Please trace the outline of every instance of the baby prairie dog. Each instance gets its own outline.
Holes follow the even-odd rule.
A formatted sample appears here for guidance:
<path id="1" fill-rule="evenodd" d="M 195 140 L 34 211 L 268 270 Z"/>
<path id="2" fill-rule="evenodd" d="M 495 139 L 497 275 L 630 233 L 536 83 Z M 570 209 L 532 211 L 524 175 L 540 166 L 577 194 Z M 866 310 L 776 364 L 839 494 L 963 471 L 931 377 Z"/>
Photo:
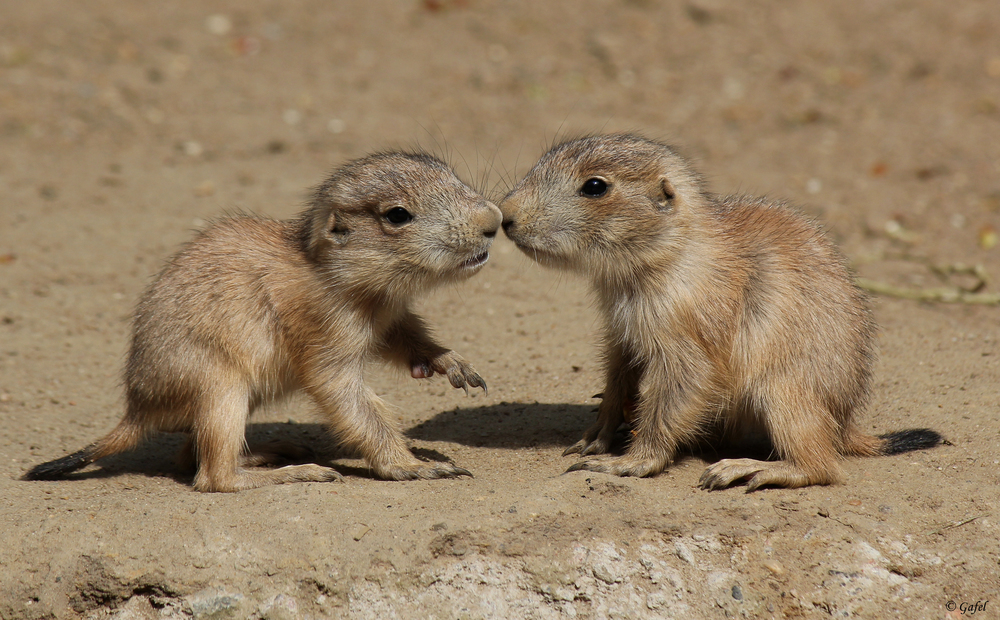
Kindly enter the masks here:
<path id="1" fill-rule="evenodd" d="M 731 435 L 766 433 L 779 460 L 724 459 L 707 468 L 699 483 L 705 489 L 718 489 L 746 479 L 750 491 L 765 485 L 789 488 L 841 482 L 840 457 L 889 454 L 934 446 L 942 440 L 937 433 L 923 428 L 874 437 L 861 433 L 853 420 L 868 399 L 875 357 L 875 326 L 864 295 L 853 283 L 842 255 L 816 226 L 782 203 L 740 196 L 718 197 L 708 193 L 700 176 L 667 146 L 632 135 L 606 135 L 569 141 L 550 149 L 500 203 L 505 233 L 525 254 L 543 264 L 588 275 L 604 320 L 603 350 L 606 366 L 606 383 L 596 423 L 565 454 L 597 455 L 608 452 L 616 430 L 625 420 L 632 423 L 632 437 L 624 456 L 584 460 L 568 468 L 629 476 L 653 476 L 671 464 L 680 447 L 693 445 L 719 431 Z"/>
<path id="2" fill-rule="evenodd" d="M 486 387 L 486 383 L 463 357 L 436 342 L 424 321 L 409 309 L 414 296 L 436 285 L 463 280 L 482 268 L 502 219 L 498 208 L 461 182 L 445 163 L 424 153 L 378 153 L 344 165 L 315 190 L 307 209 L 293 220 L 281 221 L 245 216 L 225 218 L 207 229 L 173 258 L 142 297 L 134 314 L 131 346 L 125 370 L 126 414 L 111 434 L 73 455 L 36 466 L 24 476 L 28 479 L 53 479 L 81 468 L 94 461 L 135 447 L 152 431 L 185 432 L 190 436 L 182 454 L 197 460 L 196 491 L 229 492 L 288 482 L 342 480 L 336 470 L 310 463 L 267 470 L 249 470 L 244 467 L 273 462 L 275 453 L 251 454 L 245 448 L 245 425 L 255 408 L 301 389 L 313 397 L 335 438 L 359 451 L 379 478 L 397 480 L 472 475 L 465 469 L 446 463 L 429 463 L 416 460 L 390 419 L 388 407 L 366 384 L 361 373 L 370 358 L 379 357 L 406 367 L 416 379 L 443 373 L 455 388 Z"/>

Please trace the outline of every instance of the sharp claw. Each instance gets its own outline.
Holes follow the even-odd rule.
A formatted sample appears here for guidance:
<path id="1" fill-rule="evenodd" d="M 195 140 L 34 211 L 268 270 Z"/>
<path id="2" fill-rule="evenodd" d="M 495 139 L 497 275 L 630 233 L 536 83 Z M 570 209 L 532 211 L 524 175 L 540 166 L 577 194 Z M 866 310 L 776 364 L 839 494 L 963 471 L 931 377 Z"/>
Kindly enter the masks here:
<path id="1" fill-rule="evenodd" d="M 562 456 L 566 456 L 579 453 L 582 447 L 579 444 L 575 444 L 567 448 L 566 448 L 562 454 Z"/>
<path id="2" fill-rule="evenodd" d="M 572 465 L 567 469 L 565 473 L 569 473 L 569 472 L 585 470 L 586 461 L 581 461 Z"/>
<path id="3" fill-rule="evenodd" d="M 467 396 L 469 396 L 470 395 L 469 388 L 468 384 L 463 384 L 461 387 L 463 388 Z"/>
<path id="4" fill-rule="evenodd" d="M 473 474 L 468 470 L 464 468 L 456 466 L 453 466 L 453 472 L 454 476 L 467 476 L 471 478 L 474 478 Z"/>

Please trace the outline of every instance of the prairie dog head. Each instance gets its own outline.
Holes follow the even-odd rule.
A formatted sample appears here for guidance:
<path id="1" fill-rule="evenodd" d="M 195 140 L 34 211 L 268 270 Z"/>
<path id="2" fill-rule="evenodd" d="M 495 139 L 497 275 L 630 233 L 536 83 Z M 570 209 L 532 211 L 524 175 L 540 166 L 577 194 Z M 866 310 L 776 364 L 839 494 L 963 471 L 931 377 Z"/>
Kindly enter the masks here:
<path id="1" fill-rule="evenodd" d="M 434 284 L 463 279 L 476 273 L 487 261 L 489 249 L 501 222 L 501 214 L 498 208 L 462 182 L 443 161 L 424 153 L 387 152 L 372 155 L 346 164 L 314 191 L 310 205 L 303 217 L 300 232 L 302 244 L 311 258 L 349 285 L 356 285 L 376 293 L 390 292 L 409 293 Z"/>
<path id="2" fill-rule="evenodd" d="M 702 180 L 683 159 L 666 146 L 634 135 L 617 134 L 589 137 L 568 141 L 553 147 L 506 196 L 500 205 L 505 233 L 526 254 L 543 264 L 593 274 L 634 270 L 652 262 L 662 261 L 672 241 L 683 239 L 690 215 L 706 202 Z"/>

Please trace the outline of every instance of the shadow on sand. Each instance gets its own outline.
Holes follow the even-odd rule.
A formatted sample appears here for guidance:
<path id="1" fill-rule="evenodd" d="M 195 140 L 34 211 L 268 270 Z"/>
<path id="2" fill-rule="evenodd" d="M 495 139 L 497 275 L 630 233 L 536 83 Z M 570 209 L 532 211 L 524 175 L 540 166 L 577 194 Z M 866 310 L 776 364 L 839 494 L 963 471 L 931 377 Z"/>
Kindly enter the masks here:
<path id="1" fill-rule="evenodd" d="M 406 436 L 415 440 L 452 442 L 472 447 L 509 448 L 541 447 L 566 447 L 580 439 L 585 429 L 596 420 L 596 405 L 526 403 L 509 403 L 503 402 L 496 405 L 468 408 L 458 408 L 440 413 L 408 430 Z"/>
<path id="2" fill-rule="evenodd" d="M 404 432 L 407 437 L 415 441 L 449 442 L 471 447 L 510 449 L 531 448 L 565 448 L 579 440 L 588 426 L 596 420 L 596 405 L 503 402 L 493 405 L 444 411 Z M 179 464 L 177 456 L 185 440 L 181 433 L 161 433 L 151 437 L 135 450 L 103 459 L 85 470 L 65 476 L 65 480 L 101 479 L 129 473 L 168 478 L 184 484 L 192 483 L 194 471 Z M 276 441 L 288 442 L 304 448 L 308 456 L 290 463 L 310 462 L 333 467 L 347 476 L 373 478 L 370 470 L 364 466 L 333 461 L 339 459 L 357 459 L 357 454 L 337 445 L 321 424 L 292 422 L 249 423 L 246 435 L 250 447 Z M 723 442 L 708 435 L 700 446 L 692 446 L 678 455 L 678 459 L 694 456 L 712 462 L 725 458 L 748 457 L 762 459 L 773 458 L 770 444 L 757 438 L 732 438 Z M 414 447 L 412 451 L 420 460 L 448 462 L 449 458 L 436 450 L 425 447 Z M 624 426 L 617 432 L 611 452 L 619 455 L 626 449 L 630 436 L 628 427 Z"/>

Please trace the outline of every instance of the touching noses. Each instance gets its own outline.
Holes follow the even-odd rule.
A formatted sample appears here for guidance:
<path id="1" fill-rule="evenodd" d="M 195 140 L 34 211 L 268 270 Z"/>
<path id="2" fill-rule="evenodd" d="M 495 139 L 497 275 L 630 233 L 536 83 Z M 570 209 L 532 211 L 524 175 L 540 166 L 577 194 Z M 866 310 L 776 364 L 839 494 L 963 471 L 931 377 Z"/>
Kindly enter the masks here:
<path id="1" fill-rule="evenodd" d="M 508 236 L 511 228 L 514 224 L 514 214 L 510 206 L 509 195 L 500 203 L 505 208 L 501 208 L 502 220 L 502 228 Z"/>
<path id="2" fill-rule="evenodd" d="M 483 232 L 484 236 L 491 239 L 495 237 L 503 219 L 500 209 L 491 201 L 487 201 L 486 203 L 489 211 L 489 216 L 484 226 Z"/>

